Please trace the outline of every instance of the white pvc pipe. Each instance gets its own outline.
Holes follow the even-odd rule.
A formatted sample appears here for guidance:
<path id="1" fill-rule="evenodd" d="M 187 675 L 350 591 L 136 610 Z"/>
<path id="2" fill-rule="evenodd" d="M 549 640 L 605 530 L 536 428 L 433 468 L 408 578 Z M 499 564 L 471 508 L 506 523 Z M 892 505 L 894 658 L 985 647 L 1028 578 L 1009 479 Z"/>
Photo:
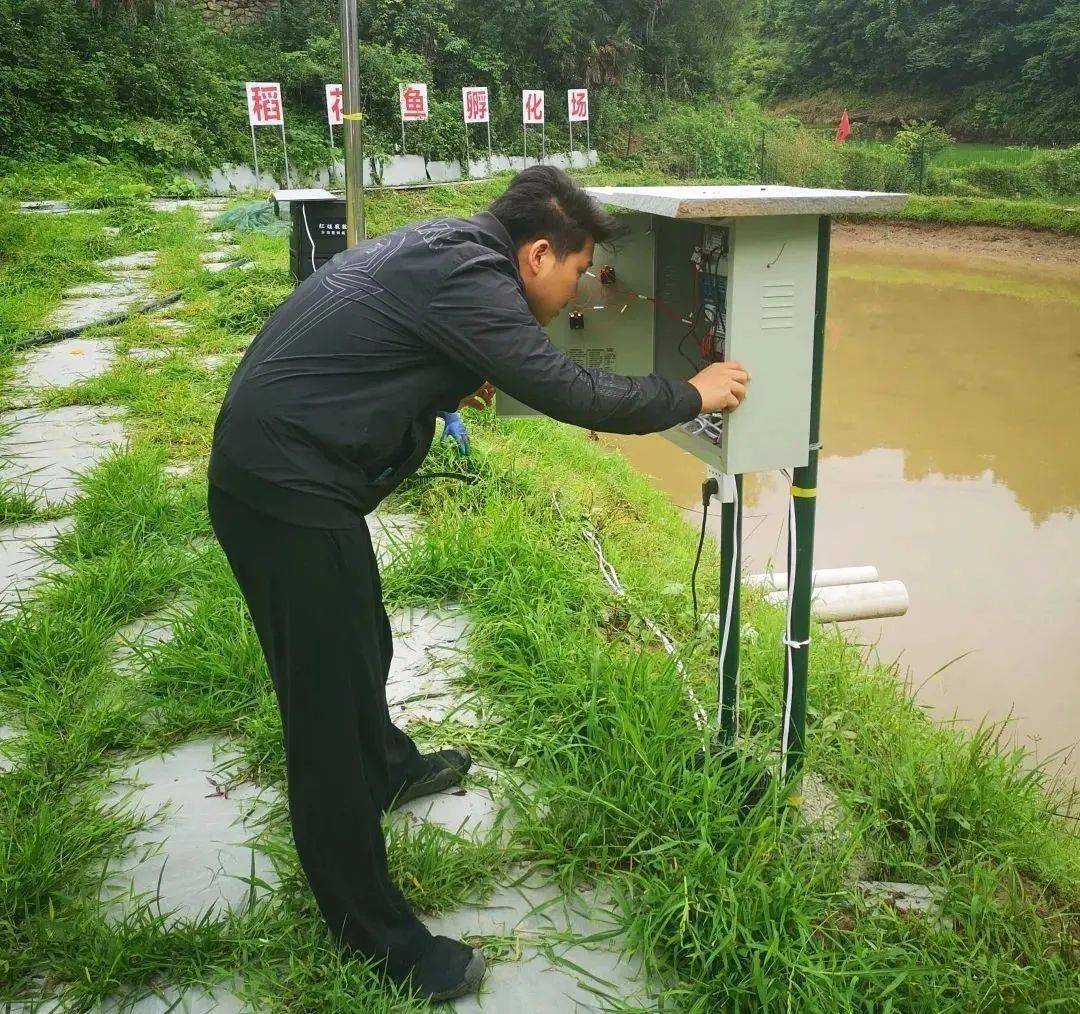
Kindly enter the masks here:
<path id="1" fill-rule="evenodd" d="M 878 568 L 871 566 L 850 567 L 815 570 L 813 574 L 813 587 L 820 588 L 844 585 L 854 585 L 875 582 L 879 580 Z M 749 575 L 745 580 L 748 585 L 762 587 L 771 591 L 786 590 L 788 582 L 787 572 Z"/>
<path id="2" fill-rule="evenodd" d="M 905 585 L 900 580 L 826 587 L 813 592 L 811 607 L 813 618 L 823 622 L 838 622 L 891 617 L 905 615 L 909 606 L 909 597 Z M 765 601 L 775 605 L 785 605 L 787 598 L 786 590 L 766 593 Z"/>

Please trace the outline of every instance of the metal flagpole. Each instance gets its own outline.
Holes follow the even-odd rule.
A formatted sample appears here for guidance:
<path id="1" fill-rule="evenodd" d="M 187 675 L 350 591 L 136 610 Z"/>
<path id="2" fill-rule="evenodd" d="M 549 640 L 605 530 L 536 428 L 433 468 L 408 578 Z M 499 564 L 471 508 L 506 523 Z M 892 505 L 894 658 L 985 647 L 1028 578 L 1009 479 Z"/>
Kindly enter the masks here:
<path id="1" fill-rule="evenodd" d="M 255 136 L 254 124 L 252 123 L 250 126 L 252 138 L 255 175 L 255 186 L 257 190 L 260 183 L 260 177 L 257 152 L 257 148 Z"/>
<path id="2" fill-rule="evenodd" d="M 364 125 L 362 112 L 353 114 L 360 117 L 359 122 L 357 143 L 358 153 L 357 157 L 359 184 L 357 188 L 359 192 L 358 211 L 360 240 L 367 240 L 365 206 L 365 192 L 363 179 L 364 151 Z"/>
<path id="3" fill-rule="evenodd" d="M 363 173 L 363 115 L 360 109 L 358 58 L 357 0 L 341 0 L 340 15 L 341 22 L 343 147 L 345 166 L 346 244 L 350 248 L 366 237 Z"/>
<path id="4" fill-rule="evenodd" d="M 281 126 L 281 132 L 283 147 L 284 160 L 286 180 L 287 187 L 291 189 L 291 178 L 288 159 L 284 124 L 282 121 Z"/>
<path id="5" fill-rule="evenodd" d="M 823 359 L 830 242 L 830 218 L 821 216 L 818 228 L 816 294 L 814 326 L 808 464 L 793 470 L 789 530 L 789 628 L 785 634 L 785 669 L 784 708 L 781 747 L 781 777 L 796 776 L 801 768 L 805 752 L 805 720 L 810 638 L 810 623 L 818 457 L 820 446 L 820 425 Z"/>

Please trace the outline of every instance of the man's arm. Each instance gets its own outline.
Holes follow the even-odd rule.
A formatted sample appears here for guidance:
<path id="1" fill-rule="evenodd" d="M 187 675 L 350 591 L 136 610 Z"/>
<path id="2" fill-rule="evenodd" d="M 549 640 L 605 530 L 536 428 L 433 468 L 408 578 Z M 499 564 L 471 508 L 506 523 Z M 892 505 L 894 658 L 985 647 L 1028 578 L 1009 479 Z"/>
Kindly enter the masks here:
<path id="1" fill-rule="evenodd" d="M 423 320 L 422 332 L 441 351 L 522 402 L 558 420 L 593 429 L 618 433 L 646 433 L 660 431 L 694 418 L 701 410 L 701 395 L 686 381 L 670 381 L 659 376 L 629 377 L 580 366 L 553 346 L 530 312 L 516 280 L 499 268 L 495 255 L 480 255 L 450 269 L 434 293 Z"/>

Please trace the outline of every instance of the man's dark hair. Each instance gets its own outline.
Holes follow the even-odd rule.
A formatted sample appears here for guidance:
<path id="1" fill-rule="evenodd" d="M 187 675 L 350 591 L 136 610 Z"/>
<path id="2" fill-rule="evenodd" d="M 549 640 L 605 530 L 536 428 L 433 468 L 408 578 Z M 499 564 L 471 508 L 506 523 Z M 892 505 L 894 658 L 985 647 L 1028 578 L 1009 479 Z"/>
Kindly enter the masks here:
<path id="1" fill-rule="evenodd" d="M 614 238 L 620 231 L 619 222 L 585 192 L 568 174 L 555 167 L 538 165 L 526 168 L 516 176 L 502 195 L 489 208 L 507 230 L 515 248 L 544 237 L 549 240 L 556 255 L 560 259 L 583 248 L 589 236 L 598 244 Z"/>

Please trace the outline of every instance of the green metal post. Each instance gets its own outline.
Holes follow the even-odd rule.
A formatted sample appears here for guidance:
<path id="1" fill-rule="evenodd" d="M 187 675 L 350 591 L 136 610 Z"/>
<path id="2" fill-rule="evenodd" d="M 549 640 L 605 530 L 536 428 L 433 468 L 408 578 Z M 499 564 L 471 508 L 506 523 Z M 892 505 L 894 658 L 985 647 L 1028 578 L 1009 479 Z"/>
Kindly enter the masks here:
<path id="1" fill-rule="evenodd" d="M 734 478 L 736 494 L 735 502 L 724 502 L 721 507 L 720 586 L 718 621 L 719 631 L 718 670 L 719 740 L 722 745 L 730 746 L 734 744 L 738 726 L 738 688 L 740 657 L 740 628 L 742 517 L 742 476 L 737 474 Z M 730 603 L 730 622 L 726 622 Z"/>
<path id="2" fill-rule="evenodd" d="M 817 475 L 820 440 L 821 399 L 830 241 L 830 218 L 823 216 L 819 219 L 808 464 L 793 471 L 792 491 L 794 503 L 795 553 L 791 553 L 791 537 L 789 533 L 789 575 L 795 570 L 790 606 L 790 637 L 785 638 L 785 658 L 784 711 L 782 719 L 781 777 L 795 777 L 801 768 L 805 753 L 805 721 L 810 638 L 810 625 Z"/>

